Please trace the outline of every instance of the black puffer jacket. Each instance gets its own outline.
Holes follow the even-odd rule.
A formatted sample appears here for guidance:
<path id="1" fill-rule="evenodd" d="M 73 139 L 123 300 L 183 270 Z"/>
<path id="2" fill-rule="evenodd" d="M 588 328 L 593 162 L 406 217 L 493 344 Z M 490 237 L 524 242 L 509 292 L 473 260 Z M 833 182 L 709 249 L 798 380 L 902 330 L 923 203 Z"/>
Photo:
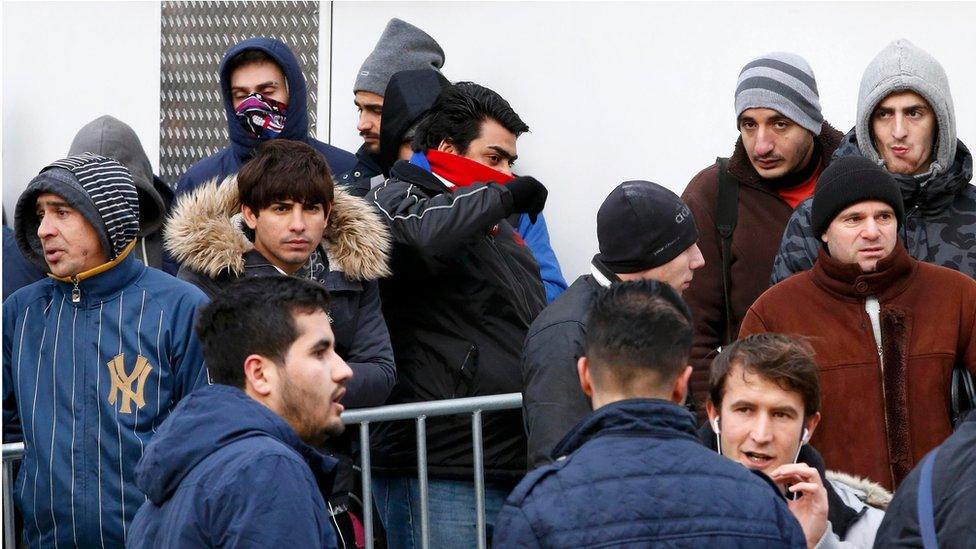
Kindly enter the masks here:
<path id="1" fill-rule="evenodd" d="M 512 213 L 513 201 L 509 191 L 497 183 L 477 183 L 451 192 L 437 177 L 423 169 L 400 160 L 393 166 L 390 180 L 372 190 L 366 198 L 375 204 L 389 225 L 393 236 L 392 277 L 381 281 L 381 294 L 398 370 L 398 382 L 388 403 L 400 403 L 517 392 L 521 391 L 520 354 L 529 325 L 546 303 L 538 264 L 505 218 Z M 519 410 L 488 413 L 483 418 L 485 477 L 498 480 L 520 478 L 525 472 L 525 436 Z M 471 479 L 472 467 L 470 416 L 433 417 L 427 421 L 428 462 L 432 476 Z M 377 425 L 373 439 L 374 469 L 393 473 L 412 473 L 416 466 L 414 424 L 408 421 Z"/>

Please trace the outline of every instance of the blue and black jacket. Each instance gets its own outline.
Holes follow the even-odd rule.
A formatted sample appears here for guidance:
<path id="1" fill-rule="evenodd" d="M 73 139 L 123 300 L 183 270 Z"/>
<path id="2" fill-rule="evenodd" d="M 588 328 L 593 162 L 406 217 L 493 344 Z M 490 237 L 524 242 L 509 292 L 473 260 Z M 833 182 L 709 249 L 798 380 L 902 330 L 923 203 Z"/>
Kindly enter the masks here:
<path id="1" fill-rule="evenodd" d="M 76 277 L 77 282 L 47 278 L 16 291 L 3 303 L 3 442 L 23 441 L 27 450 L 15 486 L 15 500 L 24 517 L 23 539 L 28 547 L 122 547 L 127 539 L 127 526 L 146 498 L 135 485 L 135 466 L 165 418 L 182 397 L 208 381 L 201 348 L 193 330 L 195 313 L 207 300 L 202 291 L 159 270 L 143 266 L 131 252 L 135 245 L 133 240 L 116 259 Z"/>

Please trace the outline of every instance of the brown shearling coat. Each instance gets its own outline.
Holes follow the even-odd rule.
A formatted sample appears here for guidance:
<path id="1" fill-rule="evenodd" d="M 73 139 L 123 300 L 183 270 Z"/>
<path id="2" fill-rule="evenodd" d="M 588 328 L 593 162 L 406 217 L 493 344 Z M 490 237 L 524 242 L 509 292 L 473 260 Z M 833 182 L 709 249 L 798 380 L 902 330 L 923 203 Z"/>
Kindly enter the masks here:
<path id="1" fill-rule="evenodd" d="M 892 491 L 928 452 L 952 434 L 949 406 L 951 370 L 958 363 L 976 374 L 976 282 L 960 272 L 914 260 L 899 241 L 891 255 L 879 262 L 877 272 L 863 273 L 857 264 L 844 264 L 821 251 L 813 269 L 790 277 L 766 291 L 748 311 L 739 331 L 739 338 L 755 333 L 770 332 L 805 335 L 815 349 L 821 383 L 822 419 L 810 443 L 819 450 L 830 467 L 877 481 Z M 877 298 L 881 306 L 883 367 L 864 302 L 870 295 Z"/>
<path id="2" fill-rule="evenodd" d="M 737 225 L 732 237 L 731 292 L 733 323 L 730 333 L 735 334 L 747 309 L 768 287 L 774 259 L 793 209 L 774 189 L 761 178 L 751 163 L 740 136 L 728 164 L 728 172 L 740 182 Z M 693 212 L 699 234 L 698 244 L 706 264 L 694 272 L 694 280 L 683 295 L 692 312 L 695 325 L 695 332 L 690 361 L 694 369 L 691 384 L 692 395 L 700 399 L 707 395 L 709 365 L 725 334 L 724 304 L 720 244 L 715 218 L 718 196 L 718 163 L 698 173 L 687 186 L 681 197 Z M 843 137 L 842 133 L 824 121 L 820 135 L 816 137 L 827 165 Z"/>

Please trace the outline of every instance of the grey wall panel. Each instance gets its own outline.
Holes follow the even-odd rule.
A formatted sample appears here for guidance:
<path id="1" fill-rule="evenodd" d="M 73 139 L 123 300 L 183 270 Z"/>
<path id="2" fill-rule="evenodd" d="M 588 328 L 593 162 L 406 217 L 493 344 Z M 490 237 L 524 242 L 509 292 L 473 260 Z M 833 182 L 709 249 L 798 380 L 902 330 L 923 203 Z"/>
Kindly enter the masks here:
<path id="1" fill-rule="evenodd" d="M 309 93 L 308 110 L 310 135 L 315 136 L 318 81 L 319 2 L 268 1 L 226 2 L 171 2 L 162 2 L 161 12 L 160 123 L 160 176 L 172 185 L 195 162 L 220 150 L 228 144 L 226 119 L 219 89 L 218 66 L 226 50 L 240 41 L 257 36 L 275 37 L 288 44 L 298 58 L 304 72 Z"/>

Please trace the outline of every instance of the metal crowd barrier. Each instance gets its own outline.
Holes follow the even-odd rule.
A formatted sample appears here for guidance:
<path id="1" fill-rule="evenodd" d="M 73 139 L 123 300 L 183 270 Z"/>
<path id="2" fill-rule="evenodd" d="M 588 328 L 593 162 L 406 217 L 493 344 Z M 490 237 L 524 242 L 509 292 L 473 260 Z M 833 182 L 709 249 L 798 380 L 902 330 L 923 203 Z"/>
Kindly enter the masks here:
<path id="1" fill-rule="evenodd" d="M 421 518 L 421 549 L 429 549 L 429 521 L 426 434 L 426 417 L 432 417 L 470 413 L 472 417 L 473 462 L 477 521 L 478 549 L 486 548 L 486 532 L 484 490 L 484 473 L 482 431 L 482 412 L 522 408 L 522 393 L 496 395 L 402 404 L 346 411 L 341 415 L 345 425 L 360 424 L 360 437 L 364 524 L 367 549 L 373 549 L 373 526 L 370 459 L 369 422 L 415 419 L 416 425 L 417 460 Z"/>
<path id="2" fill-rule="evenodd" d="M 24 443 L 8 443 L 2 445 L 2 478 L 3 486 L 2 490 L 3 498 L 3 533 L 4 547 L 10 549 L 17 547 L 17 542 L 14 521 L 13 482 L 13 463 L 23 458 L 24 448 Z"/>
<path id="3" fill-rule="evenodd" d="M 482 412 L 522 408 L 522 396 L 518 393 L 393 405 L 347 411 L 341 416 L 345 425 L 360 424 L 360 436 L 364 524 L 367 549 L 373 549 L 373 514 L 371 484 L 369 423 L 374 422 L 415 419 L 416 425 L 417 459 L 421 517 L 422 549 L 429 549 L 429 516 L 426 435 L 426 418 L 470 413 L 472 417 L 473 462 L 477 521 L 478 549 L 486 548 L 486 533 L 482 423 Z M 13 548 L 17 546 L 14 528 L 13 497 L 13 464 L 24 456 L 24 443 L 9 443 L 2 446 L 3 486 L 3 531 L 4 547 Z"/>

